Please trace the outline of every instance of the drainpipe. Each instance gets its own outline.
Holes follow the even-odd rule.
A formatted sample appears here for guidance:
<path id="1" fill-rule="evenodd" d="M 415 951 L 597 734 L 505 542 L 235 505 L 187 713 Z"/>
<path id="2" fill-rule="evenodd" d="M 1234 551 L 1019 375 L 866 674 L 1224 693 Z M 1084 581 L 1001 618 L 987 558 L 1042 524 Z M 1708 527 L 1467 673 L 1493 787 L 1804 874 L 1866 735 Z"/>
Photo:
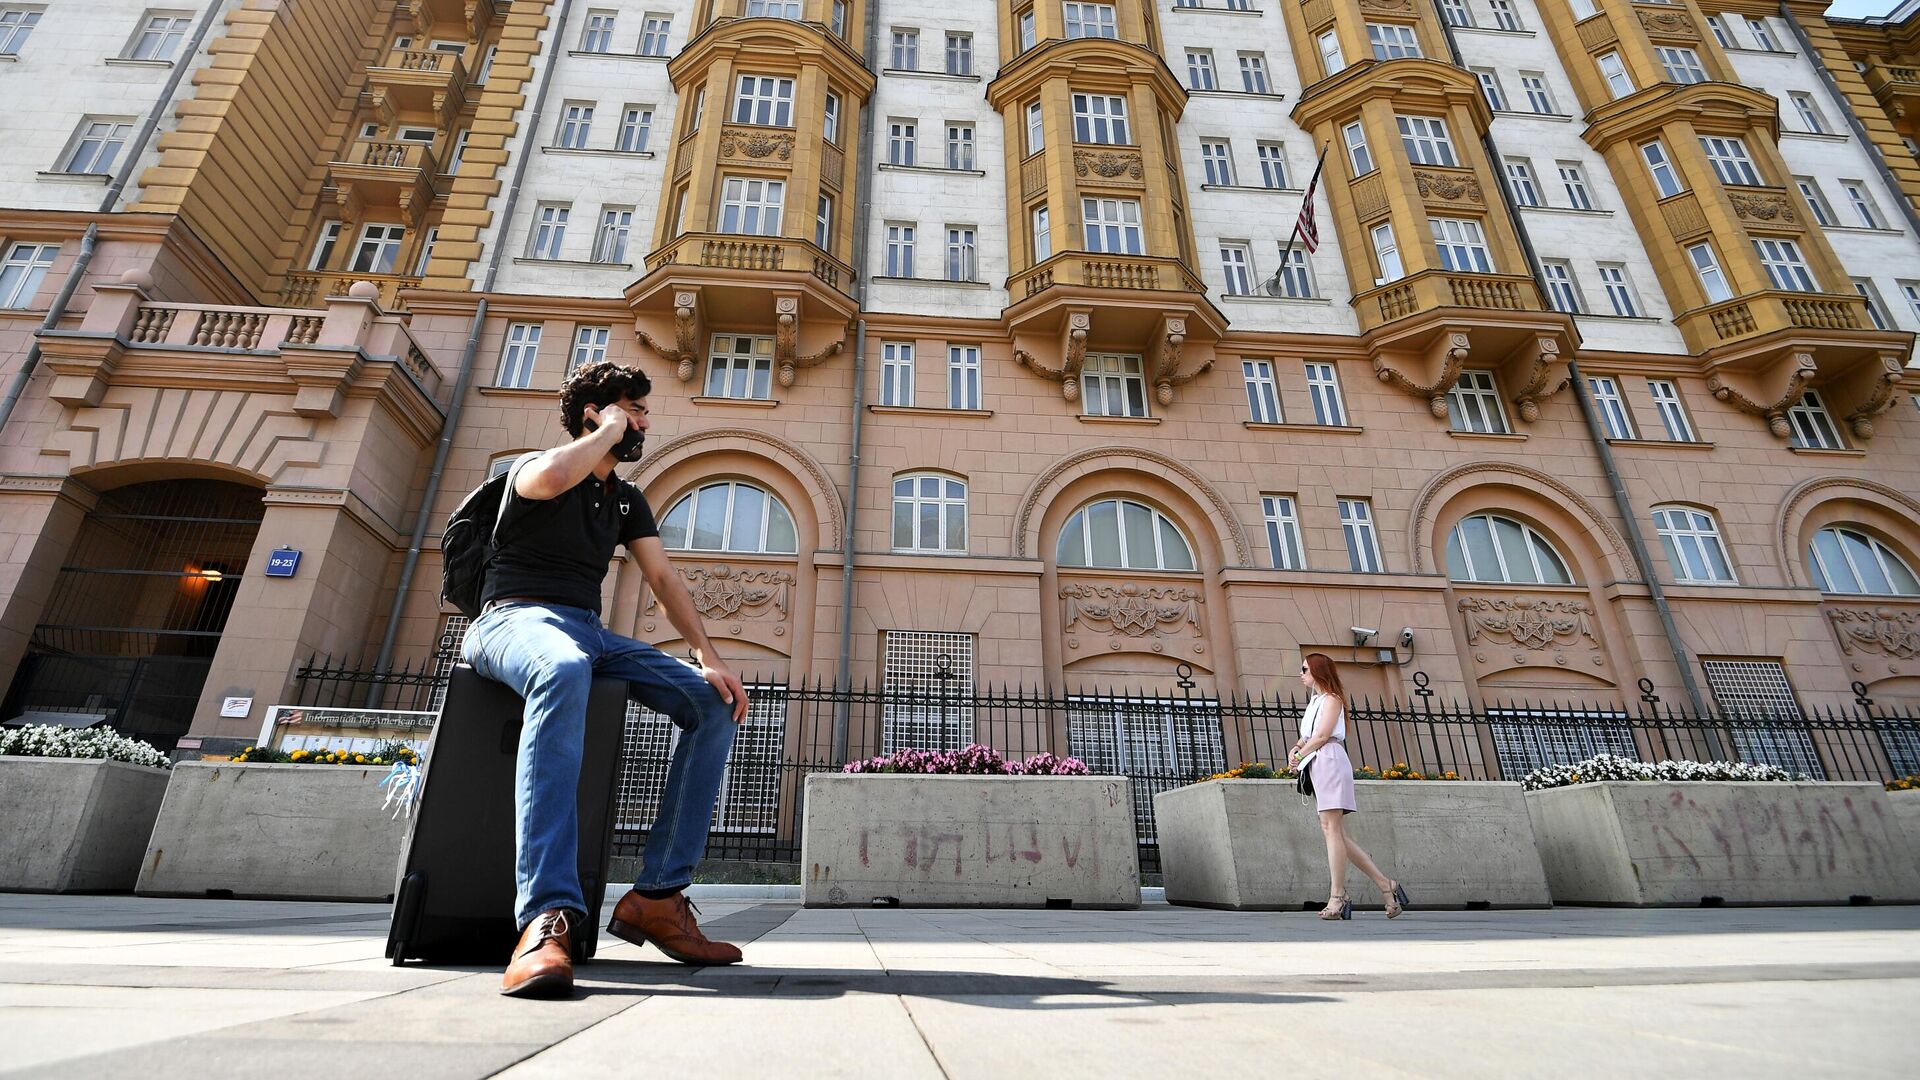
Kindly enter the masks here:
<path id="1" fill-rule="evenodd" d="M 197 56 L 215 15 L 226 0 L 211 0 L 203 14 L 182 59 L 175 64 L 135 138 L 130 142 L 131 149 L 110 183 L 96 213 L 107 214 L 113 211 L 132 176 L 133 171 L 164 114 L 165 108 L 183 80 L 191 58 Z M 64 317 L 72 296 L 85 276 L 96 248 L 98 220 L 90 223 L 83 236 L 79 253 L 38 332 L 53 331 Z M 21 367 L 14 375 L 0 399 L 0 430 L 7 423 L 39 362 L 41 351 L 37 333 Z"/>
<path id="2" fill-rule="evenodd" d="M 486 295 L 493 288 L 506 249 L 505 238 L 520 196 L 534 141 L 538 137 L 561 43 L 564 39 L 572 0 L 562 0 L 547 49 L 545 66 L 525 130 L 526 135 L 501 212 L 496 236 L 479 292 L 481 296 L 471 321 L 469 334 L 459 360 L 456 381 L 425 489 L 415 515 L 415 522 L 374 669 L 386 670 L 394 651 L 400 618 L 423 550 L 425 536 L 450 453 L 458 422 L 473 376 L 478 343 L 488 311 Z M 367 708 L 378 707 L 379 685 L 369 688 Z"/>
<path id="3" fill-rule="evenodd" d="M 1821 59 L 1813 44 L 1787 4 L 1782 2 L 1779 9 L 1781 18 L 1786 22 L 1823 84 L 1837 104 L 1851 131 L 1865 149 L 1866 154 L 1916 236 L 1920 236 L 1920 209 L 1916 209 L 1914 198 L 1907 196 L 1885 160 L 1880 147 L 1871 138 L 1829 69 Z"/>
<path id="4" fill-rule="evenodd" d="M 1600 420 L 1575 357 L 1576 350 L 1568 355 L 1569 382 L 1605 475 L 1633 560 L 1648 590 L 1691 707 L 1697 716 L 1707 716 L 1704 699 L 1693 675 L 1692 666 L 1638 524 L 1639 519 L 1613 457 Z M 1481 137 L 1482 146 L 1497 174 L 1495 186 L 1525 254 L 1530 271 L 1542 296 L 1551 296 L 1540 265 L 1539 257 L 1502 173 L 1503 157 L 1490 131 Z M 1433 0 L 1434 12 L 1446 40 L 1454 67 L 1466 69 L 1453 31 L 1438 0 Z M 1716 731 L 1710 727 L 1704 729 L 1709 748 L 1716 758 L 1723 756 Z"/>
<path id="5" fill-rule="evenodd" d="M 848 458 L 848 484 L 842 553 L 843 559 L 839 640 L 835 687 L 837 691 L 832 744 L 835 761 L 845 761 L 849 742 L 851 671 L 851 638 L 855 582 L 856 528 L 859 506 L 859 479 L 863 436 L 867 322 L 865 318 L 869 260 L 870 190 L 874 169 L 873 142 L 875 101 L 870 99 L 862 113 L 858 146 L 862 149 L 861 167 L 856 174 L 853 275 L 858 316 L 855 334 L 851 434 Z M 863 57 L 870 71 L 874 69 L 878 46 L 877 2 L 867 4 Z M 876 71 L 875 99 L 879 83 Z"/>

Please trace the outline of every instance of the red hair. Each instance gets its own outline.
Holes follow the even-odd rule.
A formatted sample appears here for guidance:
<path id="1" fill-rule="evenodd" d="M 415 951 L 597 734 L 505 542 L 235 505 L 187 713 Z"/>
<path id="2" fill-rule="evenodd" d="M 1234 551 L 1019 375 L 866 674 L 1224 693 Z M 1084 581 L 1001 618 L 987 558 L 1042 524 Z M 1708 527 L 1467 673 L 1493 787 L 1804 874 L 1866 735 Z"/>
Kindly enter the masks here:
<path id="1" fill-rule="evenodd" d="M 1321 692 L 1337 697 L 1344 703 L 1345 697 L 1344 690 L 1335 663 L 1325 654 L 1316 652 L 1304 655 L 1303 661 L 1313 679 L 1316 686 Z"/>

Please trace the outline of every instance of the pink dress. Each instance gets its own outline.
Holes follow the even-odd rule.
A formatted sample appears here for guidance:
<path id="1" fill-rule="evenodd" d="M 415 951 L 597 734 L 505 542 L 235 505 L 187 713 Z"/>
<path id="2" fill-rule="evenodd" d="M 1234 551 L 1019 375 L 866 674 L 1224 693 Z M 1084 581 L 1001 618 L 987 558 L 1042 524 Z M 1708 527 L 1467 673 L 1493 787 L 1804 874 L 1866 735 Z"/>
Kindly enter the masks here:
<path id="1" fill-rule="evenodd" d="M 1319 811 L 1338 809 L 1350 813 L 1357 811 L 1356 793 L 1351 762 L 1344 748 L 1345 723 L 1344 708 L 1336 721 L 1332 738 L 1311 754 L 1299 767 L 1311 769 L 1311 777 Z M 1318 725 L 1322 709 L 1332 700 L 1325 695 L 1315 695 L 1304 712 L 1301 723 L 1301 738 L 1310 738 Z"/>

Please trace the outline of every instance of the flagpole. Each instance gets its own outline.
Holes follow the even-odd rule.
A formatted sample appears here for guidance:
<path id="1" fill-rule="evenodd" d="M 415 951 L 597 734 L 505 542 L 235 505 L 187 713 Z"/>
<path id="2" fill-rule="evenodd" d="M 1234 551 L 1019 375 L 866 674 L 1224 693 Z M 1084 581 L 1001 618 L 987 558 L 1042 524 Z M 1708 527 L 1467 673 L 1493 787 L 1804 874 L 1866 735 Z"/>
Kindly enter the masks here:
<path id="1" fill-rule="evenodd" d="M 1295 224 L 1283 249 L 1279 267 L 1274 276 L 1270 279 L 1269 284 L 1277 284 L 1290 264 L 1291 249 L 1300 232 L 1301 215 L 1296 215 Z M 1312 198 L 1317 186 L 1317 181 L 1323 170 L 1325 157 L 1330 147 L 1329 143 L 1324 144 L 1316 164 L 1316 168 L 1304 193 L 1303 202 Z"/>

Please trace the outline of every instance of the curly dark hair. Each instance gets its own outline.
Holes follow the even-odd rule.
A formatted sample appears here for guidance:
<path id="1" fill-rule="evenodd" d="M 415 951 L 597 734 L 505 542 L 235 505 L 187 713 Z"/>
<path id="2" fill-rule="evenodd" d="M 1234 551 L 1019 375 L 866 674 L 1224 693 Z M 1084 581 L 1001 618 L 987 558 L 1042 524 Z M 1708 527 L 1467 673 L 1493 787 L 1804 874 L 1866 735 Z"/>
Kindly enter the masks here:
<path id="1" fill-rule="evenodd" d="M 578 366 L 567 377 L 562 386 L 560 400 L 563 426 L 571 436 L 578 438 L 584 431 L 584 408 L 589 405 L 600 408 L 624 398 L 638 400 L 647 397 L 651 390 L 651 379 L 638 368 L 606 361 Z"/>

